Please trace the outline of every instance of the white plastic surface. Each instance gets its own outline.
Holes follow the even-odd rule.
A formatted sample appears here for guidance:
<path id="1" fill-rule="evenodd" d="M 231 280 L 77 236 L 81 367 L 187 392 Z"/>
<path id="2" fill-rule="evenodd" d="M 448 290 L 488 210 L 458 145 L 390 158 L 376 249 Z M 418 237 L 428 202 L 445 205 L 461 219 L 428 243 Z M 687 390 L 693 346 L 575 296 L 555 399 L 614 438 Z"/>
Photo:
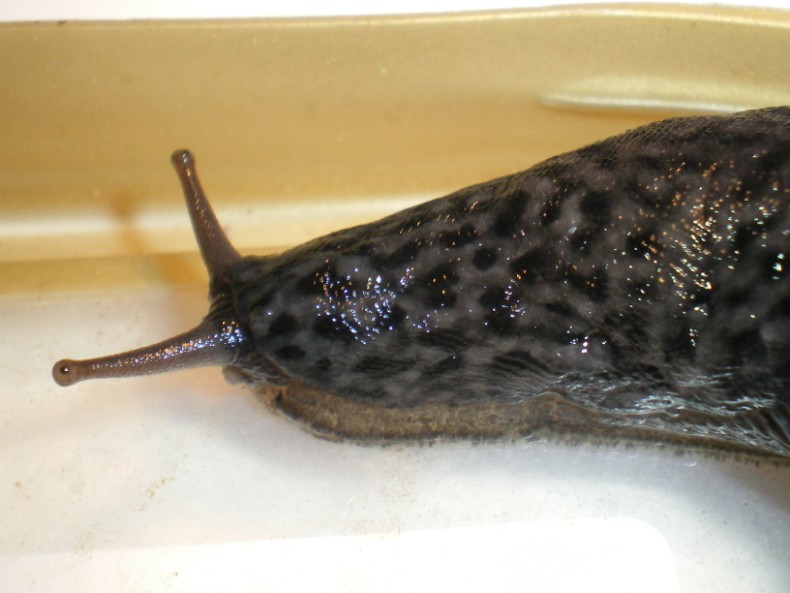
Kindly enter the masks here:
<path id="1" fill-rule="evenodd" d="M 7 298 L 0 303 L 1 342 L 4 384 L 0 405 L 0 580 L 5 591 L 482 591 L 692 591 L 696 592 L 751 591 L 786 593 L 790 579 L 790 471 L 651 449 L 615 449 L 542 443 L 370 447 L 319 440 L 269 411 L 251 392 L 225 384 L 216 368 L 137 379 L 91 382 L 63 390 L 48 376 L 51 363 L 61 356 L 92 356 L 146 343 L 191 326 L 205 312 L 204 296 L 197 292 L 142 291 L 132 294 L 97 294 L 47 300 Z"/>

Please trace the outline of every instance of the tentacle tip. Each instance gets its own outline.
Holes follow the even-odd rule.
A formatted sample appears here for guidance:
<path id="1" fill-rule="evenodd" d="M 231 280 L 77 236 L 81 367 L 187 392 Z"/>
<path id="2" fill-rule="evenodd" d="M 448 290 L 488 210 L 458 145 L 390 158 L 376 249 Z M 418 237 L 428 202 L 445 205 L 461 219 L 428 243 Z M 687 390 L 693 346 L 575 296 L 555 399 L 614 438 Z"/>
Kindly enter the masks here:
<path id="1" fill-rule="evenodd" d="M 171 157 L 171 161 L 173 165 L 177 168 L 183 168 L 193 166 L 195 162 L 194 156 L 189 150 L 185 149 L 178 149 L 172 153 Z"/>
<path id="2" fill-rule="evenodd" d="M 83 378 L 78 371 L 78 365 L 76 361 L 64 359 L 55 363 L 52 369 L 52 374 L 53 378 L 58 385 L 65 387 L 73 384 L 83 379 Z"/>

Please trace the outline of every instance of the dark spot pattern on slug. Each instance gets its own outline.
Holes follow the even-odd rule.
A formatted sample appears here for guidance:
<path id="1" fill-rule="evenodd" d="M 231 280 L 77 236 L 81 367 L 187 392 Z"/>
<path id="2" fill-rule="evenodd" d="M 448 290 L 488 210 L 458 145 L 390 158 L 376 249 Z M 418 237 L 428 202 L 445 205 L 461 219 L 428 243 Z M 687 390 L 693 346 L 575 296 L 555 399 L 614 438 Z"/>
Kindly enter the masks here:
<path id="1" fill-rule="evenodd" d="M 513 312 L 507 307 L 503 306 L 492 310 L 485 314 L 483 318 L 483 324 L 486 329 L 496 335 L 503 337 L 509 337 L 514 335 L 517 330 L 517 324 Z"/>
<path id="2" fill-rule="evenodd" d="M 306 274 L 297 280 L 294 286 L 294 290 L 301 295 L 310 296 L 319 296 L 324 293 L 324 289 L 327 279 L 336 277 L 336 273 L 334 269 L 323 266 L 320 267 Z"/>
<path id="3" fill-rule="evenodd" d="M 733 245 L 733 249 L 738 252 L 742 252 L 749 248 L 763 233 L 763 229 L 756 225 L 749 222 L 738 227 L 735 232 L 732 239 Z"/>
<path id="4" fill-rule="evenodd" d="M 550 159 L 523 172 L 482 183 L 367 224 L 332 233 L 274 256 L 241 257 L 223 234 L 197 182 L 193 156 L 183 149 L 172 154 L 210 278 L 208 314 L 196 328 L 159 344 L 119 355 L 86 361 L 62 360 L 53 367 L 53 379 L 63 386 L 88 378 L 150 373 L 197 364 L 221 364 L 228 378 L 282 389 L 274 404 L 317 430 L 340 437 L 538 436 L 544 429 L 693 440 L 790 459 L 790 177 L 790 106 L 727 115 L 677 118 L 651 124 Z"/>
<path id="5" fill-rule="evenodd" d="M 492 287 L 486 289 L 480 296 L 478 301 L 484 310 L 491 310 L 504 307 L 507 300 L 507 289 L 500 287 Z"/>
<path id="6" fill-rule="evenodd" d="M 474 251 L 473 259 L 473 263 L 478 270 L 486 270 L 492 267 L 496 262 L 498 258 L 496 251 L 490 248 L 482 247 Z"/>
<path id="7" fill-rule="evenodd" d="M 491 230 L 495 236 L 502 237 L 507 237 L 512 235 L 521 227 L 525 203 L 529 200 L 529 195 L 520 189 L 516 189 L 513 197 L 499 205 Z"/>
<path id="8" fill-rule="evenodd" d="M 288 361 L 293 360 L 302 360 L 307 353 L 299 346 L 291 344 L 278 348 L 275 352 L 275 357 L 281 359 Z"/>
<path id="9" fill-rule="evenodd" d="M 388 254 L 384 257 L 376 258 L 377 267 L 396 266 L 402 266 L 410 263 L 414 261 L 422 251 L 423 247 L 419 240 L 412 240 L 407 242 L 393 252 Z"/>
<path id="10" fill-rule="evenodd" d="M 689 292 L 688 299 L 689 303 L 696 306 L 704 305 L 710 302 L 712 294 L 710 290 L 706 288 L 700 287 L 693 287 Z"/>
<path id="11" fill-rule="evenodd" d="M 269 329 L 269 334 L 289 334 L 295 332 L 298 327 L 298 323 L 295 317 L 288 313 L 282 313 L 275 318 L 272 322 Z"/>
<path id="12" fill-rule="evenodd" d="M 560 275 L 557 265 L 557 259 L 551 248 L 547 247 L 543 248 L 539 247 L 520 256 L 511 262 L 510 269 L 513 275 L 517 277 L 519 281 L 529 284 L 533 284 L 543 279 L 554 279 Z"/>
<path id="13" fill-rule="evenodd" d="M 560 196 L 556 195 L 548 199 L 545 204 L 540 215 L 540 220 L 543 225 L 550 225 L 560 218 L 562 206 L 563 203 Z"/>
<path id="14" fill-rule="evenodd" d="M 737 333 L 731 334 L 728 338 L 728 349 L 733 364 L 737 364 L 744 359 L 765 357 L 767 352 L 763 341 L 758 329 L 750 328 Z"/>
<path id="15" fill-rule="evenodd" d="M 587 247 L 593 243 L 595 239 L 595 233 L 591 231 L 578 231 L 571 236 L 570 242 L 575 252 L 582 254 L 586 251 Z"/>
<path id="16" fill-rule="evenodd" d="M 478 236 L 478 231 L 470 224 L 466 224 L 456 231 L 444 233 L 441 238 L 441 244 L 447 248 L 460 248 L 474 241 Z"/>
<path id="17" fill-rule="evenodd" d="M 353 341 L 354 337 L 352 330 L 346 325 L 342 321 L 339 317 L 331 316 L 330 315 L 318 317 L 313 324 L 313 331 L 316 336 L 329 340 Z"/>
<path id="18" fill-rule="evenodd" d="M 445 288 L 434 287 L 428 290 L 428 295 L 425 300 L 426 306 L 430 308 L 449 308 L 454 306 L 457 300 L 458 296 L 452 289 Z"/>
<path id="19" fill-rule="evenodd" d="M 722 305 L 729 309 L 735 309 L 749 305 L 755 298 L 751 287 L 746 286 L 734 288 L 723 293 L 720 298 Z"/>
<path id="20" fill-rule="evenodd" d="M 694 356 L 695 350 L 695 331 L 694 333 L 687 318 L 680 318 L 675 320 L 673 324 L 663 336 L 663 344 L 666 360 L 669 361 L 676 359 L 686 359 Z"/>
<path id="21" fill-rule="evenodd" d="M 652 299 L 655 294 L 655 286 L 651 281 L 638 278 L 640 279 L 633 279 L 628 281 L 628 294 L 639 301 Z"/>
<path id="22" fill-rule="evenodd" d="M 569 318 L 576 314 L 574 310 L 567 302 L 553 301 L 555 302 L 549 302 L 544 305 L 547 311 L 549 312 L 565 318 Z"/>
<path id="23" fill-rule="evenodd" d="M 790 108 L 777 108 L 724 117 L 691 117 L 658 122 L 551 159 L 524 172 L 468 188 L 367 225 L 341 231 L 286 252 L 252 283 L 254 263 L 245 258 L 239 266 L 236 308 L 262 358 L 272 357 L 288 376 L 343 397 L 398 408 L 497 399 L 531 400 L 548 391 L 580 410 L 603 415 L 604 423 L 728 441 L 790 453 L 790 282 L 787 269 L 790 244 Z M 297 347 L 306 353 L 298 360 L 288 348 Z"/>
<path id="24" fill-rule="evenodd" d="M 382 315 L 379 319 L 380 323 L 379 328 L 383 330 L 395 331 L 401 328 L 406 318 L 406 314 L 405 310 L 396 304 L 389 307 L 387 315 Z"/>
<path id="25" fill-rule="evenodd" d="M 452 307 L 456 300 L 457 296 L 452 287 L 458 283 L 459 279 L 455 266 L 449 263 L 443 263 L 430 270 L 423 276 L 419 279 L 419 283 L 424 286 L 427 294 L 425 301 L 428 307 L 433 308 L 439 308 Z"/>
<path id="26" fill-rule="evenodd" d="M 607 291 L 608 279 L 606 274 L 602 272 L 596 272 L 590 275 L 584 275 L 569 271 L 567 275 L 569 283 L 573 288 L 589 297 L 593 302 L 601 302 L 605 300 L 608 295 Z"/>
<path id="27" fill-rule="evenodd" d="M 647 323 L 650 317 L 644 307 L 612 311 L 606 314 L 603 325 L 610 328 L 610 332 L 615 336 L 615 340 L 620 342 L 634 352 L 644 352 L 652 347 L 654 341 L 650 327 Z"/>
<path id="28" fill-rule="evenodd" d="M 651 259 L 660 249 L 660 245 L 658 242 L 658 238 L 656 231 L 652 226 L 646 229 L 633 232 L 629 232 L 626 241 L 626 253 L 638 258 L 647 259 Z"/>
<path id="29" fill-rule="evenodd" d="M 786 318 L 790 318 L 790 295 L 786 295 L 768 310 L 768 316 L 773 319 Z M 790 342 L 790 333 L 785 337 Z"/>
<path id="30" fill-rule="evenodd" d="M 580 203 L 580 209 L 585 221 L 594 232 L 599 232 L 610 223 L 611 217 L 611 210 L 610 197 L 606 194 L 596 191 L 590 191 L 585 194 Z"/>
<path id="31" fill-rule="evenodd" d="M 265 290 L 260 293 L 253 293 L 249 295 L 246 295 L 246 304 L 249 310 L 263 310 L 271 303 L 274 297 L 274 290 Z"/>

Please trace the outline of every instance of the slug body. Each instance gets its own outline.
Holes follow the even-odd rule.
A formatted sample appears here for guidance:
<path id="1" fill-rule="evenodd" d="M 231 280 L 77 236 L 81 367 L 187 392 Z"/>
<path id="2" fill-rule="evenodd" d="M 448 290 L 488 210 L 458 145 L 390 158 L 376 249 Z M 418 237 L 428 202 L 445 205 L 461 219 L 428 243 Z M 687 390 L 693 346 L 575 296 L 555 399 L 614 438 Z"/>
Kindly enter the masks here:
<path id="1" fill-rule="evenodd" d="M 784 106 L 725 116 L 678 118 L 655 123 L 543 162 L 522 173 L 476 185 L 368 224 L 337 232 L 272 257 L 239 257 L 226 241 L 197 184 L 189 152 L 174 154 L 188 200 L 203 200 L 192 220 L 211 273 L 212 311 L 196 330 L 150 349 L 94 361 L 61 361 L 53 371 L 62 385 L 91 376 L 143 374 L 182 364 L 172 345 L 185 345 L 187 364 L 223 364 L 230 378 L 255 385 L 282 387 L 276 404 L 320 433 L 355 438 L 534 435 L 546 431 L 629 436 L 687 441 L 790 458 L 790 108 Z M 207 254 L 218 241 L 220 256 Z"/>

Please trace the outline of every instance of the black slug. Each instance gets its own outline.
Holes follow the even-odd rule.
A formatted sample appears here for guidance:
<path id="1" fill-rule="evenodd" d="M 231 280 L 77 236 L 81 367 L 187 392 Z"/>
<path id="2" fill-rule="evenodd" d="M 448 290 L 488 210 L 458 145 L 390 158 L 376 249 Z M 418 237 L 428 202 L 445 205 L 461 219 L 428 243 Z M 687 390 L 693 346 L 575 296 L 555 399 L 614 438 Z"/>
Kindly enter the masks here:
<path id="1" fill-rule="evenodd" d="M 61 386 L 92 378 L 138 375 L 200 365 L 222 365 L 229 380 L 274 388 L 278 408 L 322 435 L 361 439 L 523 436 L 577 434 L 666 440 L 790 459 L 790 106 L 727 115 L 676 118 L 654 123 L 540 163 L 527 171 L 476 185 L 373 222 L 324 236 L 273 257 L 241 257 L 225 237 L 200 187 L 190 152 L 177 150 L 172 159 L 181 180 L 200 249 L 210 274 L 210 311 L 198 328 L 156 345 L 120 355 L 83 361 L 62 360 L 53 367 L 54 378 Z"/>

